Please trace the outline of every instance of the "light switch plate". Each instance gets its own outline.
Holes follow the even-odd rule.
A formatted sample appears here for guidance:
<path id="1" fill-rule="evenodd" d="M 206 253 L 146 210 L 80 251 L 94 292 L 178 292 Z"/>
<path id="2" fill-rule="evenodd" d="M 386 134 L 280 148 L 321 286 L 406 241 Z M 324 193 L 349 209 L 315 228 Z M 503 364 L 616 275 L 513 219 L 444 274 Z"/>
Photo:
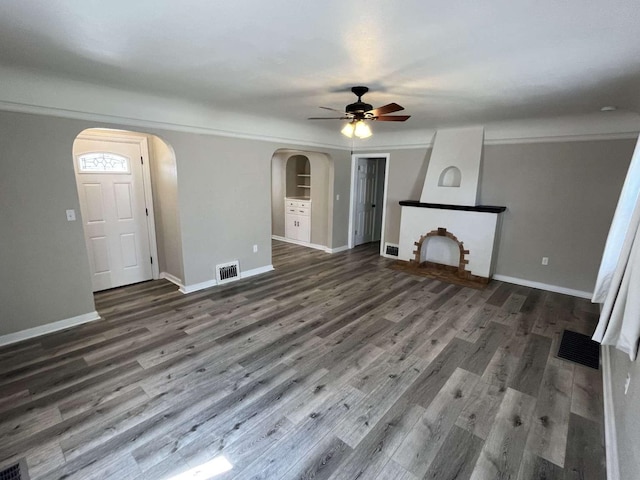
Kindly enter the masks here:
<path id="1" fill-rule="evenodd" d="M 67 209 L 66 212 L 67 221 L 76 221 L 76 217 L 75 210 L 73 209 Z"/>

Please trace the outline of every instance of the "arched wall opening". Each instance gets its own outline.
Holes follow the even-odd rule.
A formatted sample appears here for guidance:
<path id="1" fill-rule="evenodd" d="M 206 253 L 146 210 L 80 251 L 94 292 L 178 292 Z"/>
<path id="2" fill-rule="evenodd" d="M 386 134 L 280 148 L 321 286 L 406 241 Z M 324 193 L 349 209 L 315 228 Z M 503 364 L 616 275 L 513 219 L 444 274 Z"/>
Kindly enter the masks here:
<path id="1" fill-rule="evenodd" d="M 272 238 L 287 241 L 325 250 L 330 250 L 333 224 L 333 160 L 326 153 L 288 149 L 279 149 L 273 153 L 271 164 Z M 294 237 L 295 233 L 287 232 L 287 219 L 297 226 L 305 227 L 305 222 L 309 221 L 309 240 L 300 240 Z M 286 214 L 302 216 L 302 218 L 294 219 Z M 287 210 L 287 208 L 293 209 L 298 208 L 297 212 Z M 307 213 L 309 218 L 305 218 Z"/>
<path id="2" fill-rule="evenodd" d="M 136 131 L 99 128 L 88 128 L 79 133 L 74 140 L 72 152 L 80 206 L 79 218 L 82 222 L 94 291 L 163 277 L 181 284 L 184 278 L 181 232 L 178 203 L 178 186 L 176 157 L 173 147 L 158 136 Z"/>
<path id="3" fill-rule="evenodd" d="M 449 166 L 442 171 L 439 177 L 438 186 L 443 187 L 460 187 L 461 183 L 461 177 L 462 177 L 460 169 L 454 166 Z"/>

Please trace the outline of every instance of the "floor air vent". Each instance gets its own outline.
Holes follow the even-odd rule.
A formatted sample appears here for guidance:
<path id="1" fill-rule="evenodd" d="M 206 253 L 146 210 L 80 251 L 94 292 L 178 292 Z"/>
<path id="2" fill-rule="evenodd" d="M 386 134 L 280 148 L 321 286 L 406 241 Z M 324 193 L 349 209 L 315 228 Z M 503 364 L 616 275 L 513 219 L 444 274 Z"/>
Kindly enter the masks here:
<path id="1" fill-rule="evenodd" d="M 29 476 L 27 472 L 26 463 L 23 458 L 17 463 L 9 466 L 0 470 L 0 480 L 29 480 Z"/>
<path id="2" fill-rule="evenodd" d="M 558 357 L 595 369 L 599 369 L 599 360 L 600 344 L 594 341 L 587 335 L 567 330 L 564 330 L 558 353 Z"/>
<path id="3" fill-rule="evenodd" d="M 229 282 L 240 278 L 239 263 L 238 261 L 232 261 L 224 264 L 216 265 L 216 279 L 218 284 Z"/>
<path id="4" fill-rule="evenodd" d="M 386 243 L 385 246 L 385 252 L 387 255 L 396 256 L 397 258 L 398 254 L 399 246 L 394 244 Z"/>

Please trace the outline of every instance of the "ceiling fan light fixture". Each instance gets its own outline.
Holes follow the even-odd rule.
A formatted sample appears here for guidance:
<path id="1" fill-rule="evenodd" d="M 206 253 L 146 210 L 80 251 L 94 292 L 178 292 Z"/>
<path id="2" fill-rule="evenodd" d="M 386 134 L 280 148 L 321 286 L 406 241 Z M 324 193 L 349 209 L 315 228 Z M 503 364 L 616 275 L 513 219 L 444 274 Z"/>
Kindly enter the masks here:
<path id="1" fill-rule="evenodd" d="M 372 132 L 368 124 L 363 120 L 358 120 L 355 124 L 354 132 L 355 136 L 361 139 L 367 138 L 371 136 L 372 136 Z"/>
<path id="2" fill-rule="evenodd" d="M 341 131 L 342 134 L 349 138 L 353 137 L 355 127 L 353 122 L 350 122 L 346 124 L 345 125 Z"/>

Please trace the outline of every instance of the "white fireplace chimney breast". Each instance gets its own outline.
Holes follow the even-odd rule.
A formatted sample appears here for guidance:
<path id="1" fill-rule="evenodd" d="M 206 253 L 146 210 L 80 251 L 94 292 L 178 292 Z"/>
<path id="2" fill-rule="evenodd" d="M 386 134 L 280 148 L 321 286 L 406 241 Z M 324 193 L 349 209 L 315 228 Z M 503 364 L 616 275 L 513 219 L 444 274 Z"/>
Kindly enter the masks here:
<path id="1" fill-rule="evenodd" d="M 437 130 L 436 136 L 420 200 L 423 203 L 430 203 L 454 205 L 477 206 L 480 170 L 481 166 L 484 137 L 484 127 L 473 127 Z"/>

